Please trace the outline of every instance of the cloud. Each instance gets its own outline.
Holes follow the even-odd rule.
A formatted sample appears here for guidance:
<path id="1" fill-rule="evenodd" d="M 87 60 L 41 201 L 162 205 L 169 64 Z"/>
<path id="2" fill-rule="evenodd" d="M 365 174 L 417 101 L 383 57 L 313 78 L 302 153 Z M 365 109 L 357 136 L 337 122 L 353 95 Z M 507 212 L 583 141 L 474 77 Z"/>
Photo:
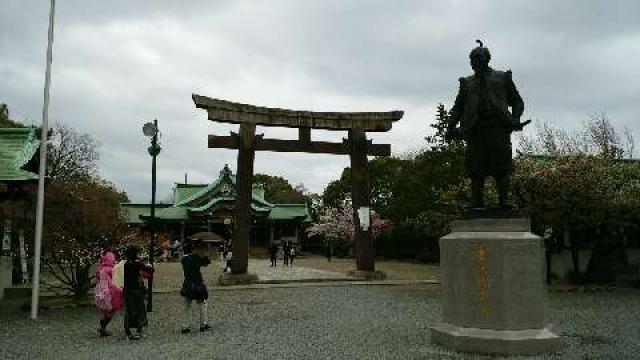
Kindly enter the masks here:
<path id="1" fill-rule="evenodd" d="M 150 200 L 150 158 L 146 152 L 148 140 L 141 135 L 142 124 L 157 118 L 161 127 L 163 151 L 158 159 L 159 199 L 188 172 L 190 182 L 210 182 L 226 162 L 235 169 L 237 151 L 206 148 L 208 133 L 226 133 L 235 126 L 209 123 L 203 110 L 195 109 L 190 96 L 194 93 L 257 105 L 319 111 L 368 111 L 405 110 L 405 116 L 390 132 L 371 135 L 375 142 L 392 144 L 392 152 L 399 154 L 422 146 L 439 101 L 451 105 L 457 90 L 457 78 L 470 74 L 467 55 L 477 37 L 483 39 L 493 54 L 492 66 L 499 69 L 511 68 L 526 105 L 525 117 L 548 121 L 560 127 L 575 128 L 592 113 L 606 112 L 617 127 L 627 126 L 639 137 L 636 116 L 639 112 L 640 78 L 640 24 L 636 19 L 640 6 L 636 1 L 619 1 L 614 5 L 593 1 L 474 1 L 294 1 L 169 1 L 137 2 L 118 0 L 106 2 L 57 2 L 50 117 L 94 136 L 101 144 L 100 171 L 138 202 Z M 3 82 L 0 102 L 6 102 L 16 118 L 40 121 L 48 8 L 48 2 L 14 0 L 4 4 L 0 19 L 0 77 Z M 348 165 L 348 156 L 265 153 L 256 155 L 255 171 L 283 176 L 293 183 L 302 183 L 318 193 Z M 270 137 L 295 138 L 295 130 L 270 128 L 260 130 Z M 317 131 L 313 138 L 340 141 L 346 132 Z"/>

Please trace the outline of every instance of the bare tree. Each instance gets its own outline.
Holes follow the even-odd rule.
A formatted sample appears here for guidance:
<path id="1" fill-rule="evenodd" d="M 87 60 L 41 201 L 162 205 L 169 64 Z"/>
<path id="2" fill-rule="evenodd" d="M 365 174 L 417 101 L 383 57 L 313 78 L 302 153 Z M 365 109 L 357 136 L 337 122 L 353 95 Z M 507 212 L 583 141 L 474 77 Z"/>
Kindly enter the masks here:
<path id="1" fill-rule="evenodd" d="M 623 130 L 624 142 L 623 146 L 624 144 L 625 157 L 629 158 L 633 158 L 635 154 L 635 139 L 632 132 L 631 131 L 628 127 L 624 127 Z"/>
<path id="2" fill-rule="evenodd" d="M 67 126 L 57 123 L 51 131 L 49 138 L 47 162 L 47 175 L 54 180 L 69 183 L 78 183 L 87 180 L 95 175 L 97 167 L 96 162 L 99 158 L 97 141 L 87 134 L 82 134 Z"/>
<path id="3" fill-rule="evenodd" d="M 571 132 L 554 127 L 546 122 L 538 123 L 534 136 L 528 137 L 522 134 L 519 139 L 520 151 L 526 154 L 535 155 L 560 156 L 592 155 L 608 159 L 615 159 L 630 158 L 634 156 L 635 140 L 630 130 L 624 128 L 622 138 L 618 133 L 605 114 L 601 113 L 591 116 L 583 125 L 583 130 Z"/>
<path id="4" fill-rule="evenodd" d="M 536 123 L 534 136 L 528 137 L 524 135 L 520 135 L 519 142 L 520 151 L 526 154 L 543 155 L 553 156 L 574 155 L 583 154 L 586 150 L 583 145 L 582 136 L 578 133 L 571 133 L 563 129 L 555 128 L 547 122 Z"/>
<path id="5" fill-rule="evenodd" d="M 585 126 L 586 138 L 586 142 L 590 148 L 590 153 L 592 154 L 601 156 L 605 158 L 616 159 L 622 158 L 625 156 L 622 142 L 617 132 L 604 113 L 591 115 Z"/>

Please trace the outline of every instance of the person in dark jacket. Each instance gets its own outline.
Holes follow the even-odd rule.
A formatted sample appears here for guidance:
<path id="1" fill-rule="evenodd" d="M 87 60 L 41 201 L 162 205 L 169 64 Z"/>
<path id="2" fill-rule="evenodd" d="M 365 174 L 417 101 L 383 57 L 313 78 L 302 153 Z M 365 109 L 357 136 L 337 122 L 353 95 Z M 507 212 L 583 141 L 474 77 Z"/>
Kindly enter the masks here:
<path id="1" fill-rule="evenodd" d="M 273 267 L 276 267 L 277 265 L 277 256 L 278 248 L 277 244 L 274 243 L 273 242 L 269 248 L 270 257 L 271 265 L 269 266 Z"/>
<path id="2" fill-rule="evenodd" d="M 136 340 L 140 339 L 142 333 L 142 329 L 148 325 L 147 315 L 144 298 L 145 293 L 145 289 L 142 282 L 142 272 L 150 273 L 154 269 L 142 263 L 138 260 L 138 256 L 140 249 L 136 246 L 131 246 L 127 248 L 125 253 L 127 261 L 124 265 L 124 283 L 123 294 L 125 302 L 125 310 L 124 327 L 127 337 L 131 340 Z M 135 328 L 137 332 L 135 335 L 131 333 L 131 328 Z"/>
<path id="3" fill-rule="evenodd" d="M 211 329 L 207 322 L 207 309 L 208 291 L 203 279 L 202 273 L 200 268 L 210 264 L 209 258 L 203 254 L 203 249 L 192 244 L 184 247 L 185 255 L 181 261 L 183 270 L 184 278 L 183 284 L 180 293 L 184 298 L 184 314 L 183 325 L 181 330 L 182 334 L 191 332 L 191 305 L 194 300 L 199 308 L 199 324 L 201 332 L 207 331 Z"/>
<path id="4" fill-rule="evenodd" d="M 290 246 L 289 242 L 285 242 L 283 246 L 283 253 L 284 265 L 287 266 L 289 265 L 289 256 Z"/>

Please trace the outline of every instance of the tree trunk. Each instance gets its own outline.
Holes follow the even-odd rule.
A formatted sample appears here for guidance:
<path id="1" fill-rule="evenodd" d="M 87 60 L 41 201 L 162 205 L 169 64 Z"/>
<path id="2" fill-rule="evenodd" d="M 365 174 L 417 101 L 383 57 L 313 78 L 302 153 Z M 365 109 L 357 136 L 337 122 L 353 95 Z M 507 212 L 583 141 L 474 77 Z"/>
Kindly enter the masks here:
<path id="1" fill-rule="evenodd" d="M 611 263 L 611 255 L 613 248 L 613 241 L 611 232 L 603 226 L 602 230 L 595 242 L 588 265 L 586 273 L 586 278 L 587 282 L 595 284 L 609 284 L 613 282 L 614 278 Z"/>
<path id="2" fill-rule="evenodd" d="M 569 244 L 571 250 L 571 254 L 574 273 L 574 277 L 573 281 L 579 281 L 580 277 L 580 270 L 579 251 L 578 244 L 574 243 L 574 240 L 571 239 L 570 230 L 569 226 L 565 226 L 563 232 L 564 240 L 564 244 Z"/>
<path id="3" fill-rule="evenodd" d="M 546 280 L 547 284 L 551 284 L 551 266 L 552 254 L 552 250 L 548 246 L 545 250 L 545 258 L 546 264 L 545 262 L 546 268 Z"/>

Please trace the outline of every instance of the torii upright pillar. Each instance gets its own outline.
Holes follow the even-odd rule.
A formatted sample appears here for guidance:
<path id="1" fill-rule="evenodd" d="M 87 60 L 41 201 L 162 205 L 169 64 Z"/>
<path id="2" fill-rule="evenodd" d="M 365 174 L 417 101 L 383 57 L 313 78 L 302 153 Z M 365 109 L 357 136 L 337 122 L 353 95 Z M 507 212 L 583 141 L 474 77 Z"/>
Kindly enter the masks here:
<path id="1" fill-rule="evenodd" d="M 370 200 L 369 181 L 367 151 L 367 141 L 365 131 L 358 127 L 349 131 L 350 158 L 351 166 L 352 192 L 352 199 L 354 223 L 354 238 L 356 249 L 356 264 L 357 270 L 364 271 L 375 271 L 375 249 L 372 239 L 369 221 L 370 215 Z M 362 213 L 366 214 L 366 219 L 362 217 Z M 368 224 L 362 224 L 365 220 Z"/>
<path id="2" fill-rule="evenodd" d="M 242 123 L 240 127 L 236 179 L 237 194 L 235 208 L 235 219 L 232 244 L 233 259 L 231 263 L 231 271 L 235 274 L 247 273 L 248 265 L 249 238 L 251 231 L 251 210 L 252 188 L 253 171 L 255 154 L 255 133 L 256 125 L 249 123 Z"/>

